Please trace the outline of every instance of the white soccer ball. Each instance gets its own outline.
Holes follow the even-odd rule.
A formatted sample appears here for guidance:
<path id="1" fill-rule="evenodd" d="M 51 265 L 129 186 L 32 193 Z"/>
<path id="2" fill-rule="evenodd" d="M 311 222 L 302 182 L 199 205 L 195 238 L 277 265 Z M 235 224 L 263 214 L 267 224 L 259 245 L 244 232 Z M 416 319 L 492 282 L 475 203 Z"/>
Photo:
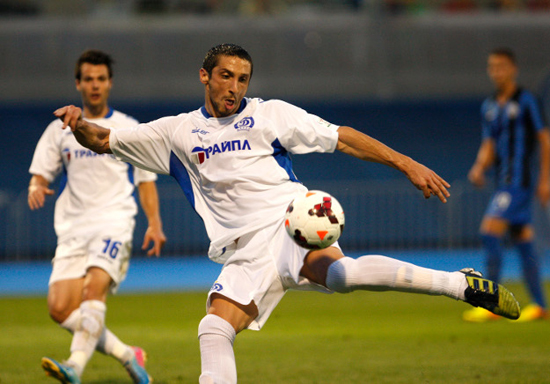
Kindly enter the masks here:
<path id="1" fill-rule="evenodd" d="M 315 190 L 306 192 L 303 196 L 296 197 L 288 206 L 285 217 L 285 225 L 288 235 L 300 246 L 309 249 L 322 249 L 328 247 L 338 240 L 344 228 L 345 220 L 344 212 L 339 202 L 331 195 L 322 191 Z"/>

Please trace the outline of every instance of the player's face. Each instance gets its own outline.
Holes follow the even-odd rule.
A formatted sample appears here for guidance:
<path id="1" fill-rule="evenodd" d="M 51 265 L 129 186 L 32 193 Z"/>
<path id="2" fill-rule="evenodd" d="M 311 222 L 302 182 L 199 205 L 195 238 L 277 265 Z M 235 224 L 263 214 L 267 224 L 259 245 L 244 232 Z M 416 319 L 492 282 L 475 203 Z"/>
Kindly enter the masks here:
<path id="1" fill-rule="evenodd" d="M 247 91 L 251 74 L 251 63 L 248 61 L 235 56 L 220 56 L 216 68 L 214 66 L 211 77 L 206 70 L 201 68 L 200 73 L 201 82 L 205 85 L 205 106 L 208 112 L 214 117 L 225 117 L 236 113 Z"/>
<path id="2" fill-rule="evenodd" d="M 487 71 L 490 78 L 497 88 L 497 89 L 501 89 L 510 83 L 514 83 L 517 75 L 517 67 L 507 56 L 503 55 L 491 54 L 488 58 L 488 62 Z"/>
<path id="3" fill-rule="evenodd" d="M 107 103 L 112 85 L 112 81 L 109 77 L 108 67 L 105 65 L 95 65 L 88 63 L 83 63 L 81 66 L 81 78 L 76 80 L 76 88 L 81 93 L 85 114 L 89 114 L 89 117 L 102 117 L 107 113 L 108 109 Z"/>

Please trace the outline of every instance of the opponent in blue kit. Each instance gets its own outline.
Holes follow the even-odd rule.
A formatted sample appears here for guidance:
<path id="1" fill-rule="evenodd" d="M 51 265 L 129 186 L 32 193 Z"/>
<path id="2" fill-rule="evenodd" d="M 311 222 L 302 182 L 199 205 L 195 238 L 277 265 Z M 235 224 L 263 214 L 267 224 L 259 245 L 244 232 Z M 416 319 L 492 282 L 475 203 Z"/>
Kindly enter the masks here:
<path id="1" fill-rule="evenodd" d="M 518 71 L 514 54 L 510 49 L 496 49 L 488 56 L 488 74 L 496 88 L 496 93 L 484 101 L 481 108 L 482 120 L 482 142 L 475 162 L 468 175 L 471 182 L 477 186 L 483 186 L 485 182 L 485 173 L 490 167 L 495 167 L 496 190 L 485 213 L 480 229 L 487 256 L 487 278 L 499 282 L 502 259 L 502 239 L 508 231 L 521 257 L 525 281 L 534 302 L 523 308 L 519 321 L 529 321 L 547 317 L 546 302 L 540 275 L 539 261 L 533 246 L 534 232 L 531 222 L 532 197 L 535 190 L 542 204 L 546 206 L 550 198 L 550 131 L 545 127 L 540 109 L 534 96 L 528 91 L 518 86 L 516 80 Z M 463 316 L 466 321 L 479 322 L 498 319 L 494 314 L 480 308 L 474 308 L 465 312 Z M 536 157 L 537 142 L 540 148 L 538 182 L 533 168 Z"/>
<path id="2" fill-rule="evenodd" d="M 126 276 L 129 264 L 137 205 L 133 195 L 136 185 L 139 192 L 140 201 L 148 220 L 143 246 L 154 243 L 148 254 L 158 256 L 165 241 L 159 210 L 158 196 L 155 182 L 156 175 L 115 159 L 111 154 L 99 155 L 80 145 L 70 130 L 61 130 L 62 124 L 57 118 L 46 129 L 37 145 L 30 169 L 32 175 L 29 187 L 28 202 L 31 209 L 41 208 L 44 204 L 46 196 L 54 193 L 48 185 L 61 175 L 61 190 L 55 206 L 54 226 L 58 240 L 49 283 L 48 306 L 50 317 L 73 334 L 70 357 L 62 364 L 49 357 L 42 358 L 42 366 L 46 373 L 64 383 L 79 383 L 83 371 L 95 349 L 114 357 L 125 367 L 135 383 L 146 384 L 151 380 L 144 367 L 146 356 L 142 348 L 125 345 L 105 326 L 106 303 L 108 292 L 115 292 Z M 83 118 L 117 130 L 135 126 L 138 121 L 108 106 L 108 98 L 112 84 L 112 58 L 102 51 L 90 50 L 83 53 L 77 61 L 75 71 L 77 89 L 81 94 L 83 106 Z"/>
<path id="3" fill-rule="evenodd" d="M 286 208 L 293 199 L 308 190 L 294 176 L 289 155 L 316 152 L 330 153 L 337 149 L 360 159 L 385 164 L 402 172 L 428 198 L 433 194 L 446 203 L 449 184 L 433 171 L 351 127 L 337 126 L 284 101 L 245 97 L 253 71 L 252 59 L 244 49 L 232 44 L 223 44 L 210 49 L 198 74 L 205 89 L 205 105 L 195 111 L 161 119 L 126 130 L 110 130 L 82 119 L 80 108 L 68 105 L 54 112 L 74 133 L 80 143 L 99 153 L 112 153 L 117 157 L 150 171 L 172 175 L 178 182 L 187 198 L 204 222 L 210 241 L 209 257 L 225 265 L 208 295 L 207 313 L 198 326 L 202 367 L 199 383 L 236 383 L 237 374 L 233 345 L 236 334 L 245 329 L 259 330 L 289 288 L 345 293 L 357 290 L 393 290 L 446 296 L 486 308 L 513 319 L 519 316 L 519 304 L 507 289 L 483 278 L 471 269 L 455 272 L 445 272 L 420 267 L 380 255 L 363 256 L 356 259 L 345 257 L 337 243 L 325 249 L 310 251 L 300 247 L 286 233 L 284 222 Z"/>

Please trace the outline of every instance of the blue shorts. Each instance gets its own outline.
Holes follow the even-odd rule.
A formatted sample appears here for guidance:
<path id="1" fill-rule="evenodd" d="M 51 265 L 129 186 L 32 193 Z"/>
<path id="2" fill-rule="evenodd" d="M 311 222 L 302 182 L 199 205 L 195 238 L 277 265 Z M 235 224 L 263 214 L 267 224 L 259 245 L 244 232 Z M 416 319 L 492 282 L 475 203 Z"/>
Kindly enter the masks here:
<path id="1" fill-rule="evenodd" d="M 486 216 L 504 219 L 511 225 L 523 225 L 530 224 L 532 220 L 531 205 L 533 190 L 521 188 L 508 188 L 506 189 L 498 189 L 493 195 L 485 213 Z"/>

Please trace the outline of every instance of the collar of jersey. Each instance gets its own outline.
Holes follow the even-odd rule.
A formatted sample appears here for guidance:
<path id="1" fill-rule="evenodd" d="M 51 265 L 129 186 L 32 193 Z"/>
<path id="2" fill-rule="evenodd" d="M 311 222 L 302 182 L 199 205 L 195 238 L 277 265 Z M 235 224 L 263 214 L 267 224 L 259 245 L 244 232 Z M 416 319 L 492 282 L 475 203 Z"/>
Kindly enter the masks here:
<path id="1" fill-rule="evenodd" d="M 238 114 L 244 110 L 247 104 L 246 98 L 243 98 L 239 107 L 239 108 L 235 114 Z M 208 118 L 212 118 L 213 116 L 208 113 L 204 105 L 200 108 L 200 110 L 204 117 Z"/>
<path id="2" fill-rule="evenodd" d="M 113 113 L 114 113 L 114 109 L 111 107 L 109 107 L 108 113 L 102 118 L 105 119 L 112 117 Z M 95 120 L 93 119 L 91 119 L 84 117 L 88 120 Z M 97 118 L 95 119 L 96 121 L 97 119 Z"/>

